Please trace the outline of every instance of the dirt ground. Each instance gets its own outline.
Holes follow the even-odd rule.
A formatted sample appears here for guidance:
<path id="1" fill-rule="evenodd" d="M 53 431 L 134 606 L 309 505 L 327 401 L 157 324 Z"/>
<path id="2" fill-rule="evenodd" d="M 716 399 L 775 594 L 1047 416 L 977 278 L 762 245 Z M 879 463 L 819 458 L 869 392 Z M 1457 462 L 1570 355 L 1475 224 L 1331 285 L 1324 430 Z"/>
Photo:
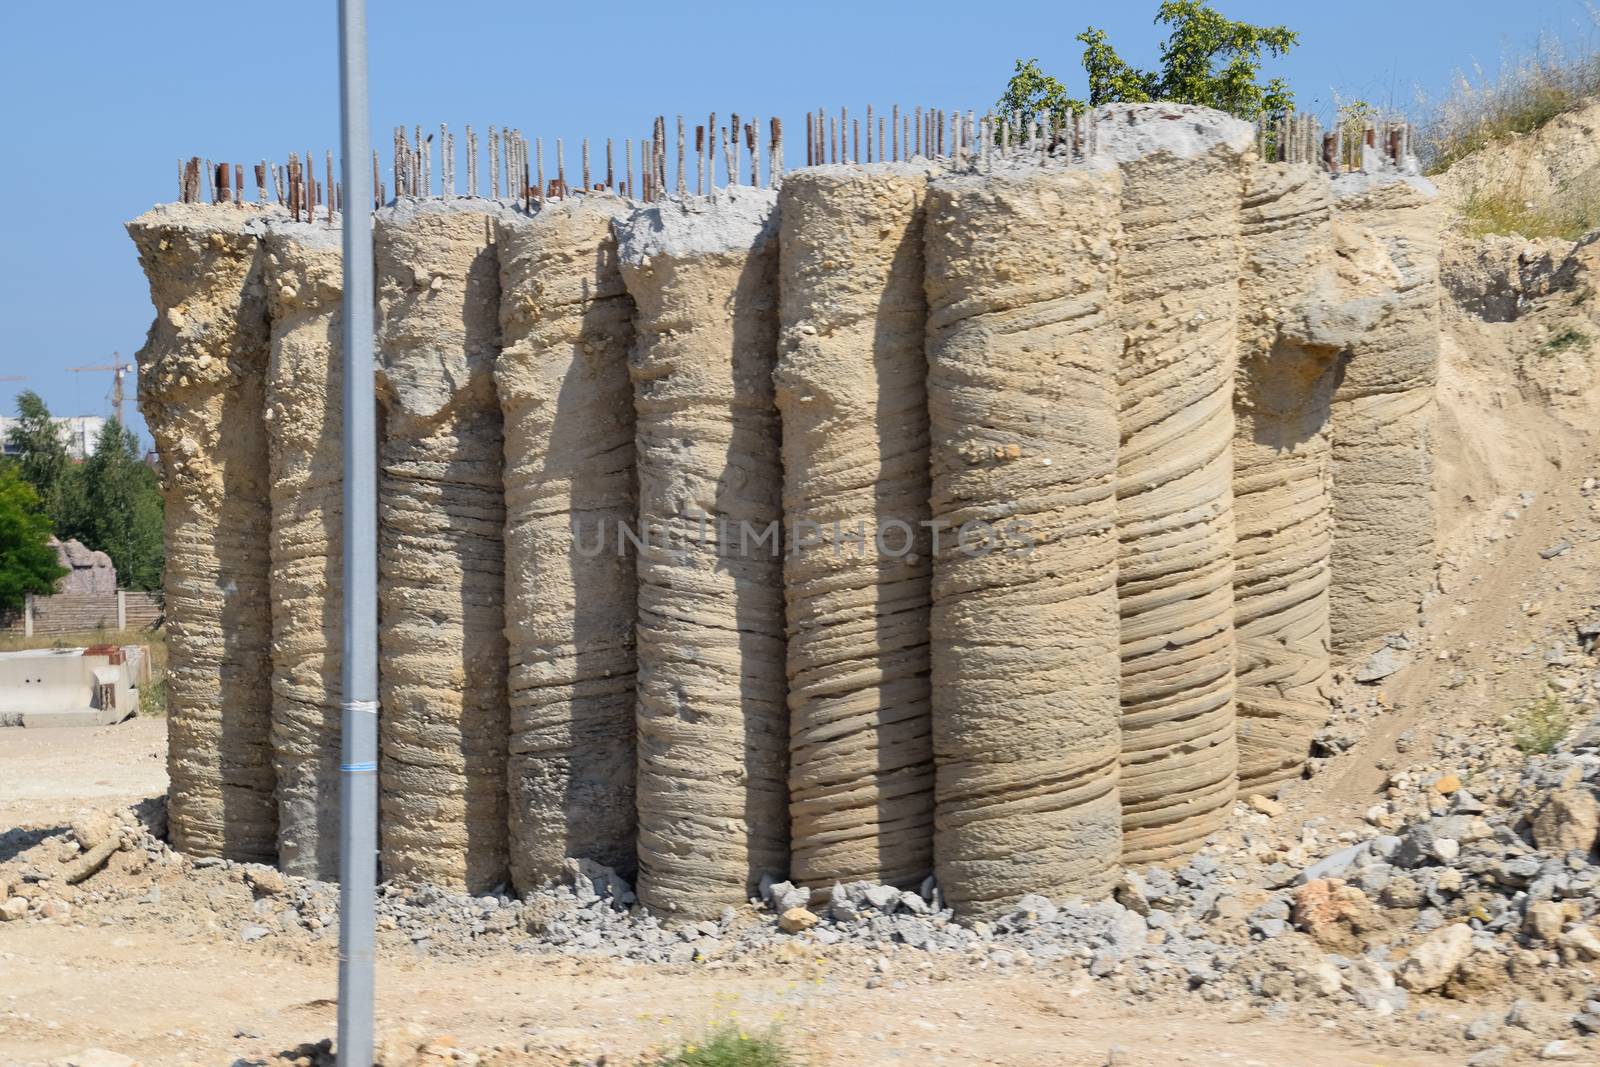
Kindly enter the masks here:
<path id="1" fill-rule="evenodd" d="M 1429 1067 L 1460 1064 L 1460 1058 L 1355 1043 L 1311 1022 L 1270 1019 L 1258 1010 L 1185 1001 L 1182 1013 L 1158 1012 L 1149 1002 L 1125 1001 L 1080 974 L 1075 980 L 1030 974 L 932 973 L 933 980 L 867 989 L 858 973 L 830 973 L 827 963 L 801 955 L 769 966 L 667 967 L 546 959 L 506 953 L 460 958 L 421 957 L 403 950 L 383 953 L 378 964 L 380 1031 L 414 1021 L 469 1048 L 530 1042 L 549 1051 L 551 1065 L 603 1051 L 623 1063 L 732 1019 L 754 1029 L 775 1025 L 809 1064 L 1092 1065 L 1239 1065 L 1243 1067 Z M 0 928 L 0 1065 L 48 1063 L 96 1046 L 135 1056 L 144 1066 L 253 1062 L 334 1032 L 336 952 L 243 945 L 228 929 L 177 934 L 156 908 L 91 925 L 7 924 Z M 62 826 L 89 800 L 127 799 L 157 793 L 163 786 L 161 722 L 145 719 L 102 730 L 17 732 L 0 745 L 0 817 L 9 825 Z M 92 798 L 77 785 L 83 767 L 95 767 Z"/>
<path id="2" fill-rule="evenodd" d="M 161 794 L 166 789 L 166 725 L 165 718 L 137 717 L 119 725 L 89 729 L 7 730 L 0 738 L 0 830 L 60 818 L 84 806 L 109 807 Z"/>

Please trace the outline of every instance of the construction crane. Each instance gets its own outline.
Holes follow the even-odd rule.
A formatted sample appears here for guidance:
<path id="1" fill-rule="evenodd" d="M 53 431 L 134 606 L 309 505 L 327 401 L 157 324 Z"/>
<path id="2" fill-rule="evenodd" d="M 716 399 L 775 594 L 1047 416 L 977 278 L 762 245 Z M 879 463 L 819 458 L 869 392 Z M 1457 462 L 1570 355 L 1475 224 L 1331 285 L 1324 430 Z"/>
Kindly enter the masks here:
<path id="1" fill-rule="evenodd" d="M 9 382 L 29 380 L 29 376 L 17 375 L 9 375 L 7 376 L 0 376 L 0 382 Z"/>
<path id="2" fill-rule="evenodd" d="M 125 363 L 120 360 L 120 353 L 113 352 L 113 361 L 109 364 L 94 365 L 68 368 L 71 372 L 112 372 L 115 376 L 112 396 L 115 415 L 119 424 L 125 425 L 123 418 L 124 376 L 136 369 L 132 363 Z"/>

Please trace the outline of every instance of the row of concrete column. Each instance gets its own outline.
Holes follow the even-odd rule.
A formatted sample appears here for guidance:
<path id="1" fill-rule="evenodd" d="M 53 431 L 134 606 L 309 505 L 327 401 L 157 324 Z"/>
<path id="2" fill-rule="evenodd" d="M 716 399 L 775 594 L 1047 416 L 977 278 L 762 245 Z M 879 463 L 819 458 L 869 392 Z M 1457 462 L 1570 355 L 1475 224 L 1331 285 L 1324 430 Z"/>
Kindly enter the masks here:
<path id="1" fill-rule="evenodd" d="M 1268 790 L 1297 771 L 1323 714 L 1341 569 L 1384 592 L 1344 599 L 1353 642 L 1402 626 L 1431 575 L 1430 422 L 1438 230 L 1424 182 L 1399 176 L 1327 177 L 1304 165 L 1255 163 L 1250 127 L 1201 108 L 1109 108 L 1099 123 L 1102 154 L 1086 163 L 1010 164 L 955 176 L 923 163 L 805 168 L 782 185 L 641 206 L 604 194 L 547 203 L 531 214 L 482 200 L 404 200 L 377 213 L 380 352 L 381 857 L 383 876 L 476 890 L 550 880 L 570 856 L 597 860 L 636 878 L 641 900 L 666 914 L 703 918 L 747 897 L 764 873 L 816 884 L 861 879 L 911 886 L 934 872 L 948 901 L 969 916 L 1001 912 L 1024 893 L 1104 895 L 1121 865 L 1182 855 L 1220 826 L 1240 790 Z M 167 475 L 172 674 L 172 828 L 179 846 L 332 878 L 336 865 L 339 489 L 337 230 L 224 206 L 168 205 L 131 224 L 159 314 L 141 358 L 141 399 Z M 1362 534 L 1340 559 L 1346 523 Z"/>

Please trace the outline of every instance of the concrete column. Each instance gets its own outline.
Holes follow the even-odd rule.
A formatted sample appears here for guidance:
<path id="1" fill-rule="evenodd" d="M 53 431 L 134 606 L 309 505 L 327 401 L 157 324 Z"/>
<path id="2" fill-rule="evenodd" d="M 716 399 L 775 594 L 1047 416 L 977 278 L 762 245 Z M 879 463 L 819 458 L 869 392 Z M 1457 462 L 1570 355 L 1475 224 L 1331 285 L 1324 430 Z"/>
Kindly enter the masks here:
<path id="1" fill-rule="evenodd" d="M 119 632 L 126 630 L 126 592 L 119 589 L 116 593 L 117 615 L 117 628 Z"/>
<path id="2" fill-rule="evenodd" d="M 809 168 L 786 177 L 780 196 L 781 349 L 775 380 L 782 426 L 784 525 L 795 537 L 785 561 L 790 758 L 791 876 L 812 886 L 860 880 L 915 888 L 932 871 L 933 773 L 929 703 L 929 491 L 922 235 L 927 176 L 924 168 L 886 166 Z"/>
<path id="3" fill-rule="evenodd" d="M 269 345 L 260 233 L 265 211 L 228 205 L 173 204 L 156 208 L 129 224 L 158 314 L 138 355 L 140 405 L 162 460 L 166 555 L 164 583 L 169 649 L 169 819 L 174 844 L 186 853 L 272 863 L 276 856 L 276 811 L 270 741 L 270 642 L 268 473 L 264 394 Z"/>
<path id="4" fill-rule="evenodd" d="M 1303 324 L 1309 302 L 1326 298 L 1334 250 L 1327 174 L 1308 165 L 1256 162 L 1247 167 L 1242 207 L 1239 339 L 1240 363 L 1235 393 L 1234 483 L 1236 532 L 1234 591 L 1237 646 L 1239 776 L 1242 792 L 1270 791 L 1301 771 L 1311 738 L 1327 719 L 1330 658 L 1327 591 L 1332 537 L 1330 448 L 1331 405 L 1337 366 L 1337 348 L 1308 344 Z"/>
<path id="5" fill-rule="evenodd" d="M 934 547 L 931 629 L 933 742 L 937 769 L 935 859 L 940 890 L 960 914 L 982 917 L 1006 913 L 1027 892 L 1102 897 L 1114 886 L 1120 859 L 1117 543 L 1117 368 L 1123 338 L 1115 301 L 1120 180 L 1115 167 L 1019 167 L 989 176 L 943 178 L 929 187 L 926 247 L 928 398 L 931 425 L 932 517 L 941 538 Z"/>
<path id="6" fill-rule="evenodd" d="M 277 781 L 280 865 L 286 872 L 327 881 L 337 880 L 339 807 L 343 448 L 342 387 L 342 263 L 340 230 L 327 224 L 274 221 L 265 237 L 266 273 L 272 336 L 266 399 L 272 510 L 271 550 L 272 560 L 273 668 L 272 739 Z"/>
<path id="7" fill-rule="evenodd" d="M 1334 648 L 1346 654 L 1370 648 L 1387 634 L 1415 625 L 1421 599 L 1434 584 L 1436 513 L 1433 446 L 1439 352 L 1439 258 L 1443 212 L 1432 185 L 1423 178 L 1395 174 L 1345 175 L 1333 182 L 1335 216 L 1341 225 L 1368 232 L 1392 262 L 1395 276 L 1392 313 L 1352 345 L 1334 401 L 1333 478 L 1335 540 L 1332 555 L 1331 613 Z"/>
<path id="8" fill-rule="evenodd" d="M 24 625 L 24 636 L 29 637 L 33 636 L 34 628 L 34 594 L 28 592 L 25 596 Z"/>
<path id="9" fill-rule="evenodd" d="M 638 896 L 650 907 L 673 917 L 705 919 L 748 898 L 764 873 L 782 874 L 788 865 L 787 752 L 779 430 L 772 383 L 778 328 L 776 193 L 735 187 L 708 198 L 666 202 L 639 211 L 618 229 L 624 279 L 638 309 L 632 370 L 635 402 L 640 536 L 649 540 L 638 552 Z"/>
<path id="10" fill-rule="evenodd" d="M 380 742 L 380 857 L 384 877 L 482 893 L 505 881 L 508 873 L 506 776 L 507 730 L 502 422 L 492 376 L 499 345 L 499 272 L 493 239 L 495 219 L 513 212 L 476 199 L 443 201 L 404 199 L 375 218 L 375 263 L 379 309 L 379 386 L 385 426 L 379 457 Z"/>
<path id="11" fill-rule="evenodd" d="M 1118 463 L 1119 593 L 1122 622 L 1123 802 L 1124 858 L 1129 863 L 1151 862 L 1194 849 L 1225 820 L 1237 787 L 1235 720 L 1232 461 L 1241 163 L 1254 138 L 1251 126 L 1208 109 L 1176 105 L 1114 105 L 1097 113 L 1099 147 L 1118 161 L 1122 172 L 1123 253 L 1119 259 L 1124 350 L 1120 370 L 1121 446 Z"/>
<path id="12" fill-rule="evenodd" d="M 636 865 L 634 628 L 637 606 L 635 559 L 623 529 L 631 529 L 636 512 L 633 396 L 628 367 L 633 305 L 623 286 L 611 223 L 628 212 L 628 203 L 613 195 L 588 195 L 544 203 L 532 217 L 500 218 L 497 233 L 503 341 L 495 375 L 505 426 L 506 532 L 506 634 L 509 645 L 509 820 L 511 869 L 516 887 L 526 890 L 561 876 L 563 860 L 576 857 L 604 863 L 631 879 Z"/>

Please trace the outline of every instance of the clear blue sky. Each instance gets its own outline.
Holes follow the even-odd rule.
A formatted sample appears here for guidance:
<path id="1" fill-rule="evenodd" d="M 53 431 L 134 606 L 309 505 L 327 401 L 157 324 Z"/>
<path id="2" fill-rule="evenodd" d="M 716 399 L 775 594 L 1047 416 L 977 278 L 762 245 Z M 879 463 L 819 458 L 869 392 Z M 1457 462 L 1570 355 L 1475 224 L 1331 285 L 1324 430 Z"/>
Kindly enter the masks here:
<path id="1" fill-rule="evenodd" d="M 219 5 L 87 0 L 75 4 L 13 0 L 0 15 L 0 206 L 0 376 L 28 375 L 25 382 L 0 382 L 0 411 L 14 413 L 16 392 L 31 387 L 60 415 L 108 412 L 111 375 L 72 374 L 64 368 L 133 356 L 153 314 L 124 222 L 154 203 L 175 198 L 177 159 L 193 155 L 246 162 L 334 146 L 338 135 L 334 0 L 299 0 Z M 1151 23 L 1157 0 L 1128 3 L 1010 2 L 652 4 L 370 0 L 374 142 L 386 148 L 394 124 L 514 125 L 531 137 L 640 137 L 654 114 L 751 113 L 786 118 L 792 164 L 806 108 L 920 103 L 983 109 L 996 100 L 1017 57 L 1033 57 L 1081 92 L 1076 33 L 1090 23 L 1102 27 L 1130 62 L 1151 63 L 1161 35 Z M 1225 15 L 1255 22 L 1284 22 L 1302 33 L 1302 45 L 1270 71 L 1288 76 L 1303 108 L 1319 109 L 1339 95 L 1410 107 L 1419 95 L 1442 93 L 1456 68 L 1496 67 L 1502 56 L 1530 48 L 1540 31 L 1593 45 L 1596 26 L 1585 0 L 1399 0 L 1296 4 L 1215 0 Z"/>

